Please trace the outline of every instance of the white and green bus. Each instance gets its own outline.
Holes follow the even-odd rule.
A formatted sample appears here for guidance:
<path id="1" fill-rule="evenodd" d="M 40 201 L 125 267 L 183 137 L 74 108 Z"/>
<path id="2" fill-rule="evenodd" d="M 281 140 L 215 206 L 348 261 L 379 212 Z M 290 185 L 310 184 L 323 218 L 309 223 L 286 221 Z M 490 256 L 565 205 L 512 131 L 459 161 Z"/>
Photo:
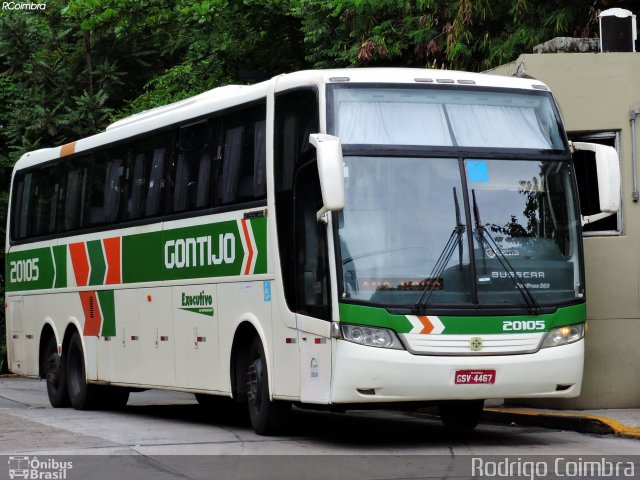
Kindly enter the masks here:
<path id="1" fill-rule="evenodd" d="M 278 429 L 291 405 L 321 409 L 438 406 L 445 425 L 470 429 L 477 424 L 485 398 L 575 397 L 580 393 L 584 352 L 585 292 L 581 237 L 581 219 L 571 153 L 553 97 L 544 84 L 535 80 L 422 69 L 351 69 L 291 73 L 251 86 L 226 86 L 115 122 L 102 133 L 61 146 L 27 153 L 17 163 L 13 172 L 7 233 L 6 302 L 9 368 L 22 376 L 45 378 L 51 405 L 79 409 L 124 406 L 131 391 L 154 388 L 191 392 L 208 408 L 247 408 L 255 431 L 264 435 Z M 619 173 L 616 155 L 599 146 L 596 159 L 602 217 L 618 209 Z"/>

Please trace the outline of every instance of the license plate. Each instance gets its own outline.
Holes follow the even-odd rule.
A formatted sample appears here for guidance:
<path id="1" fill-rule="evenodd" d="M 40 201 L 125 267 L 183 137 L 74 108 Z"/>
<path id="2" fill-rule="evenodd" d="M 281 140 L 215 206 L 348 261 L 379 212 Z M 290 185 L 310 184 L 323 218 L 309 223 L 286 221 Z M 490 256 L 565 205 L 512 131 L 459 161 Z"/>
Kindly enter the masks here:
<path id="1" fill-rule="evenodd" d="M 455 384 L 494 384 L 496 377 L 496 370 L 457 370 L 455 374 Z"/>

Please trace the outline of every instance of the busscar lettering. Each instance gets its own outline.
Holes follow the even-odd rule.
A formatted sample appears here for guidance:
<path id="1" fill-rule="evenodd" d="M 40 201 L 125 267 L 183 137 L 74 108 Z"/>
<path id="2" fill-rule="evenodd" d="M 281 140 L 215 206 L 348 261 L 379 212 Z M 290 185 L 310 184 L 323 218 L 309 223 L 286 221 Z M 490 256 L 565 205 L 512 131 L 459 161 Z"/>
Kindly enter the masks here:
<path id="1" fill-rule="evenodd" d="M 512 273 L 513 272 L 499 271 L 493 271 L 490 275 L 494 278 L 512 278 L 515 276 L 519 278 L 531 279 L 535 278 L 540 279 L 545 278 L 545 272 L 537 272 L 533 271 L 529 272 L 528 271 L 520 272 L 517 271 Z"/>
<path id="2" fill-rule="evenodd" d="M 171 240 L 166 241 L 164 245 L 164 260 L 165 268 L 169 269 L 180 268 L 201 267 L 219 265 L 223 263 L 230 264 L 235 261 L 235 237 L 232 233 L 218 234 L 217 242 L 210 236 L 204 236 L 181 239 Z"/>

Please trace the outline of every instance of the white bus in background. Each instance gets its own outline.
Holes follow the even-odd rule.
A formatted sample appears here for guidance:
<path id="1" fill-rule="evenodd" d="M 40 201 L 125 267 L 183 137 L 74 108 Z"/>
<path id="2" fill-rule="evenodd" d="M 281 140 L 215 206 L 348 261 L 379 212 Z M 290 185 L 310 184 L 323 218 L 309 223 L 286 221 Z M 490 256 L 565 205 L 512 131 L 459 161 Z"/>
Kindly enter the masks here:
<path id="1" fill-rule="evenodd" d="M 17 163 L 13 172 L 7 238 L 7 328 L 9 369 L 24 376 L 46 378 L 49 400 L 54 407 L 94 408 L 124 406 L 132 389 L 157 388 L 191 392 L 208 408 L 247 408 L 255 431 L 264 435 L 283 427 L 290 405 L 340 410 L 374 404 L 381 407 L 437 405 L 445 425 L 462 430 L 475 427 L 486 398 L 574 397 L 580 393 L 584 350 L 585 293 L 581 237 L 581 220 L 570 149 L 551 92 L 539 81 L 456 72 L 415 69 L 351 69 L 292 73 L 252 86 L 229 86 L 118 121 L 99 134 L 58 147 L 27 153 Z M 617 211 L 619 184 L 618 159 L 604 148 L 596 152 L 602 216 Z"/>

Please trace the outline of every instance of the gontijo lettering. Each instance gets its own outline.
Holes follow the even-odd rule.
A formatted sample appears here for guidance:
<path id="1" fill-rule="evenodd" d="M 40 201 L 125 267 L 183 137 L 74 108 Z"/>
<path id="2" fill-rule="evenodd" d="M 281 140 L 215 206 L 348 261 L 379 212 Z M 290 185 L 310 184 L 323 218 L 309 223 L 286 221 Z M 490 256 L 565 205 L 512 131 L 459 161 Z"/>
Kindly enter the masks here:
<path id="1" fill-rule="evenodd" d="M 218 265 L 223 263 L 230 264 L 235 261 L 235 237 L 233 233 L 218 234 L 217 250 L 214 250 L 214 242 L 211 236 L 204 236 L 173 240 L 166 241 L 164 245 L 164 264 L 167 269 Z"/>

